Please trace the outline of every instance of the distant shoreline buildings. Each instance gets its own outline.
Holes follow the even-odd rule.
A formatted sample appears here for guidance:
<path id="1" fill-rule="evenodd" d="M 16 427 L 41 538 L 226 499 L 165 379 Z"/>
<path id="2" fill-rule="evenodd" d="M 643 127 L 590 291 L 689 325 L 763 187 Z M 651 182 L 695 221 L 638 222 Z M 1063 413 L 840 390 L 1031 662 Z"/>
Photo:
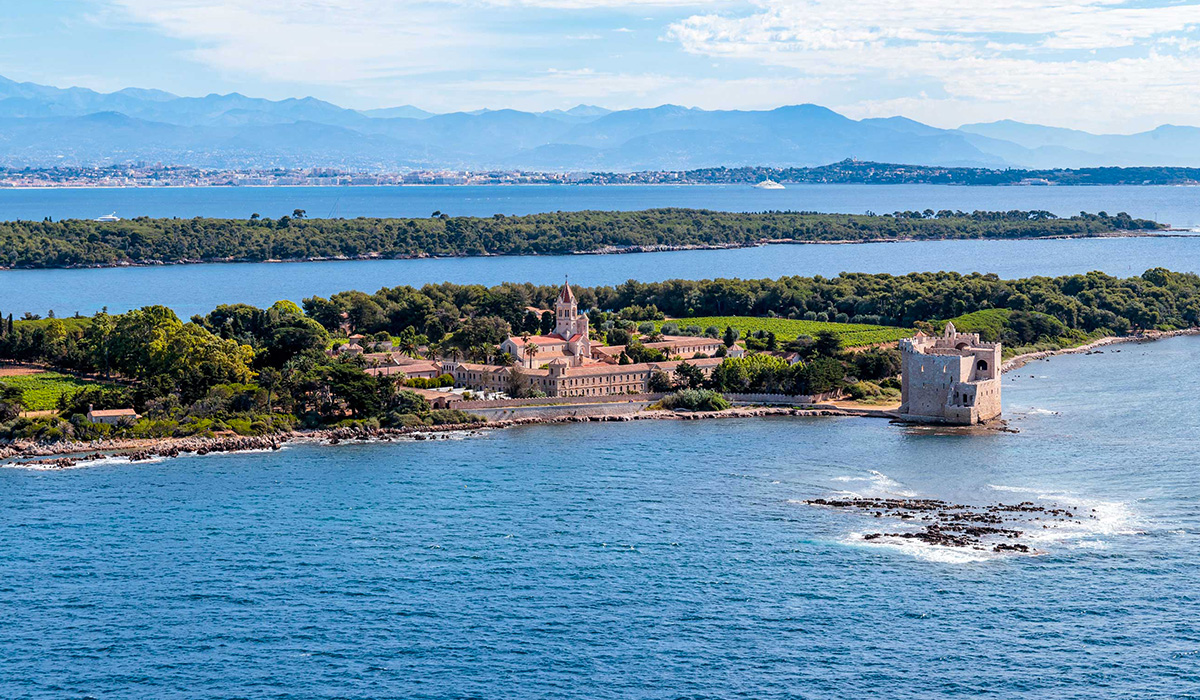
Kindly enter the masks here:
<path id="1" fill-rule="evenodd" d="M 520 184 L 665 185 L 713 184 L 754 186 L 758 189 L 782 189 L 786 184 L 947 184 L 993 186 L 1100 185 L 1200 185 L 1200 168 L 1170 167 L 1114 167 L 1044 170 L 930 166 L 865 162 L 849 159 L 832 164 L 810 167 L 749 166 L 704 168 L 681 171 L 602 172 L 598 171 L 461 170 L 447 169 L 356 170 L 325 167 L 315 168 L 255 167 L 232 170 L 144 162 L 90 166 L 84 165 L 36 168 L 0 165 L 0 188 L 145 187 L 278 187 L 290 186 L 331 187 L 421 185 L 516 185 Z"/>

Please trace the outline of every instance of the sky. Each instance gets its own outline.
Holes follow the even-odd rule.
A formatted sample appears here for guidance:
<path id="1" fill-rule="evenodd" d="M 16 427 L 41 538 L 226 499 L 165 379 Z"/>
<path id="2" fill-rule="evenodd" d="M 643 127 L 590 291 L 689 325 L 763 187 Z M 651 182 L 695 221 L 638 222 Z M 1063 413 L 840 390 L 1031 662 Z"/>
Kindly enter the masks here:
<path id="1" fill-rule="evenodd" d="M 1200 0 L 746 0 L 44 0 L 0 0 L 0 75 L 16 80 L 110 91 L 128 87 L 158 88 L 182 95 L 234 92 L 275 99 L 310 95 L 356 109 L 412 104 L 436 112 L 490 108 L 541 110 L 593 103 L 612 109 L 676 104 L 712 109 L 767 109 L 789 104 L 817 103 L 855 118 L 902 115 L 940 127 L 1007 119 L 1108 132 L 1133 132 L 1166 123 L 1200 125 Z"/>

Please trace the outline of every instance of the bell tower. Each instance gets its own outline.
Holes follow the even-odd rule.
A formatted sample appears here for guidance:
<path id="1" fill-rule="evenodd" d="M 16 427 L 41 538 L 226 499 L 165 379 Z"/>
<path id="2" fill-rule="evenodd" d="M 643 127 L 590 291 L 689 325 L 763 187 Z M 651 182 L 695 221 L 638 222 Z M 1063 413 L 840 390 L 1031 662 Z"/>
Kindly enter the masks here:
<path id="1" fill-rule="evenodd" d="M 579 332 L 579 317 L 576 299 L 568 283 L 565 280 L 555 305 L 556 320 L 555 333 L 565 339 L 569 339 L 575 334 Z"/>

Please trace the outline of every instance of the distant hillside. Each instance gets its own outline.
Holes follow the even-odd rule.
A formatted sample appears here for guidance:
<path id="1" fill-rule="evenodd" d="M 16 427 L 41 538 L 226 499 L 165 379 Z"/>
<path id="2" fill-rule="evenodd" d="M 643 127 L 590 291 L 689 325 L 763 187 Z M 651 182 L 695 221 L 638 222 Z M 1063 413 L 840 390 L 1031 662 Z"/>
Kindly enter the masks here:
<path id="1" fill-rule="evenodd" d="M 1200 128 L 1169 126 L 1134 135 L 1098 135 L 1006 121 L 943 130 L 901 117 L 854 120 L 817 105 L 797 105 L 762 111 L 706 110 L 673 106 L 613 111 L 590 105 L 538 113 L 504 109 L 436 115 L 412 106 L 355 111 L 313 98 L 269 100 L 236 94 L 182 97 L 158 90 L 127 89 L 111 93 L 19 83 L 0 77 L 0 166 L 101 165 L 142 160 L 212 168 L 319 167 L 389 170 L 417 168 L 591 171 L 682 170 L 727 166 L 807 167 L 848 159 L 932 166 L 1048 168 L 1118 166 L 1200 166 Z"/>

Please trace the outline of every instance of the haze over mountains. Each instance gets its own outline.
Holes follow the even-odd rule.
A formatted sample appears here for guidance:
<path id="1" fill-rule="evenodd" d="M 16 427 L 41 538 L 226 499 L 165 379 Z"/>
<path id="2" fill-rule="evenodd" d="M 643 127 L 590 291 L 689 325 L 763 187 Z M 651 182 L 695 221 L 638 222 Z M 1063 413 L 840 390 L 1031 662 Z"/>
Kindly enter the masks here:
<path id="1" fill-rule="evenodd" d="M 394 171 L 409 168 L 587 171 L 670 170 L 722 166 L 814 166 L 853 157 L 861 160 L 926 165 L 1038 168 L 1155 165 L 1200 166 L 1200 128 L 1165 125 L 1148 132 L 1128 135 L 1107 135 L 1007 121 L 940 129 L 901 117 L 853 120 L 818 105 L 798 105 L 763 111 L 710 111 L 674 106 L 616 111 L 590 106 L 536 113 L 501 109 L 435 115 L 411 106 L 358 111 L 311 98 L 274 101 L 236 94 L 180 97 L 159 90 L 129 89 L 105 94 L 82 88 L 62 89 L 0 78 L 0 164 L 11 166 L 89 165 L 146 161 L 219 168 L 270 167 L 330 167 Z"/>

